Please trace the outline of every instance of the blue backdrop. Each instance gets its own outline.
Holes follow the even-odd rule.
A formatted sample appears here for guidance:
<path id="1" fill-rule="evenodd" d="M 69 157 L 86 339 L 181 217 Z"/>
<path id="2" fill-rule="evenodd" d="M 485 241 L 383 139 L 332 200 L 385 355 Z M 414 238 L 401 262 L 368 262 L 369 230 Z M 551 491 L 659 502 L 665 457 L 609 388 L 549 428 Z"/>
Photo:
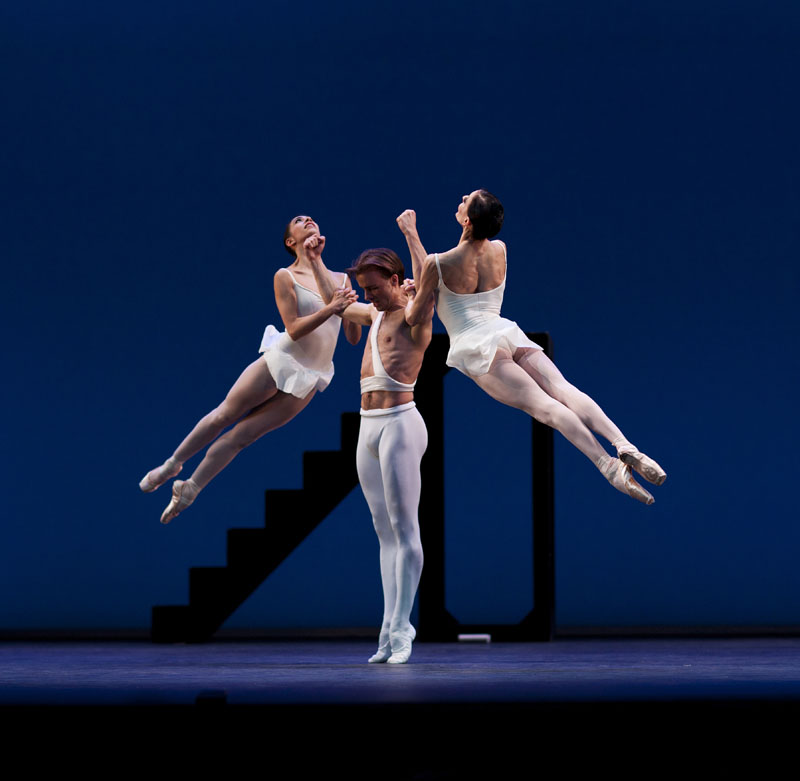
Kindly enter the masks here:
<path id="1" fill-rule="evenodd" d="M 528 330 L 550 330 L 561 370 L 602 404 L 631 440 L 664 464 L 670 476 L 649 509 L 612 490 L 586 459 L 558 436 L 555 444 L 558 626 L 797 625 L 800 621 L 799 534 L 795 508 L 797 355 L 798 57 L 800 6 L 789 2 L 666 0 L 409 1 L 385 7 L 370 2 L 43 2 L 32 0 L 0 6 L 3 305 L 4 378 L 3 519 L 0 549 L 0 627 L 147 627 L 152 604 L 186 602 L 188 566 L 223 564 L 226 528 L 263 524 L 263 489 L 300 486 L 303 450 L 338 448 L 338 412 L 357 409 L 360 348 L 339 344 L 334 382 L 298 419 L 247 450 L 168 528 L 157 523 L 169 489 L 143 496 L 136 482 L 166 456 L 255 356 L 264 325 L 279 322 L 272 291 L 272 273 L 289 259 L 280 246 L 283 225 L 296 213 L 311 213 L 328 236 L 327 265 L 342 270 L 366 246 L 406 248 L 393 218 L 413 207 L 428 251 L 447 250 L 460 236 L 452 214 L 462 193 L 485 186 L 504 200 L 510 276 L 504 311 Z M 529 608 L 528 425 L 523 415 L 491 404 L 462 376 L 447 377 L 448 603 L 461 619 L 517 620 Z M 378 625 L 381 612 L 376 543 L 364 501 L 357 490 L 231 620 L 229 627 Z"/>

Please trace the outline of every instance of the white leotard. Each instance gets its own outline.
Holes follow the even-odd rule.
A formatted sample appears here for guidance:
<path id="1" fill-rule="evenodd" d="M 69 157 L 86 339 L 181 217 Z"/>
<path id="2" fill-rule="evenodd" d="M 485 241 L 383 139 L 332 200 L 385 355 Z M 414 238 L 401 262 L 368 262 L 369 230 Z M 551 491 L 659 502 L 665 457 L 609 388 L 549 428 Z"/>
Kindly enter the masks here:
<path id="1" fill-rule="evenodd" d="M 334 373 L 332 358 L 341 325 L 341 317 L 331 316 L 314 330 L 297 340 L 293 340 L 287 332 L 279 332 L 273 325 L 267 325 L 259 352 L 263 353 L 269 370 L 279 390 L 304 399 L 314 389 L 322 391 L 329 385 Z M 297 299 L 297 316 L 307 316 L 320 310 L 325 304 L 318 292 L 299 284 L 290 270 L 286 269 L 292 279 Z"/>
<path id="2" fill-rule="evenodd" d="M 505 274 L 502 283 L 491 290 L 469 294 L 459 294 L 449 290 L 442 279 L 438 253 L 434 256 L 439 277 L 437 312 L 449 335 L 450 347 L 446 361 L 447 365 L 456 368 L 469 376 L 480 376 L 488 372 L 498 348 L 502 346 L 513 354 L 517 347 L 543 349 L 528 338 L 515 322 L 499 317 L 507 278 Z"/>
<path id="3" fill-rule="evenodd" d="M 380 390 L 393 391 L 410 391 L 414 389 L 416 380 L 412 383 L 402 383 L 389 376 L 384 367 L 379 351 L 377 337 L 384 312 L 379 312 L 370 329 L 370 337 L 373 369 L 374 375 L 360 380 L 361 393 Z"/>

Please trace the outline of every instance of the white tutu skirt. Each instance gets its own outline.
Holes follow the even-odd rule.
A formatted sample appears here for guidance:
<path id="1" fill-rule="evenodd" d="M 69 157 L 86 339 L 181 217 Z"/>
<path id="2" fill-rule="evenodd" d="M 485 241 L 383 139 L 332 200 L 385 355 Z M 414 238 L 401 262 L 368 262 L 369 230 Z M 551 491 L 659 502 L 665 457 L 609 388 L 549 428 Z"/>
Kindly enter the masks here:
<path id="1" fill-rule="evenodd" d="M 334 373 L 334 366 L 331 361 L 324 369 L 313 368 L 300 363 L 304 356 L 300 344 L 292 340 L 286 332 L 279 332 L 273 325 L 268 325 L 265 330 L 259 351 L 263 356 L 269 370 L 279 390 L 300 398 L 305 398 L 314 390 L 322 391 L 329 385 Z"/>
<path id="2" fill-rule="evenodd" d="M 498 347 L 503 347 L 513 354 L 517 347 L 524 347 L 542 350 L 541 346 L 529 339 L 516 323 L 505 318 L 497 317 L 466 329 L 450 340 L 450 347 L 446 361 L 447 365 L 473 377 L 486 374 L 490 368 Z"/>

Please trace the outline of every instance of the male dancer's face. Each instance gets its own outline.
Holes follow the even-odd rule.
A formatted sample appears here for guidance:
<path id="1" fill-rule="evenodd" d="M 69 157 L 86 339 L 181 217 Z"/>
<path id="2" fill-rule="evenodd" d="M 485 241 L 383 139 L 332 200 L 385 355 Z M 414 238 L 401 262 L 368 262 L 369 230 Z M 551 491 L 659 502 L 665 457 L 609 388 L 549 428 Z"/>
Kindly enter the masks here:
<path id="1" fill-rule="evenodd" d="M 396 305 L 404 305 L 401 300 L 402 291 L 396 274 L 387 278 L 377 270 L 368 269 L 356 275 L 357 281 L 364 291 L 365 297 L 368 302 L 373 304 L 378 311 L 385 311 Z"/>

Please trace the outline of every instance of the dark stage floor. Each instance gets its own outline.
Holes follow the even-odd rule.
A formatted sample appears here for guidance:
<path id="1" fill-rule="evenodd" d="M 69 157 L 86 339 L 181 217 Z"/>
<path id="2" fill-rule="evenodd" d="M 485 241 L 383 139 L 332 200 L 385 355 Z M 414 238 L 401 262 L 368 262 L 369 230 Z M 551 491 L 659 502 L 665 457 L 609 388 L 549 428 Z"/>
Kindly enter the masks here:
<path id="1" fill-rule="evenodd" d="M 800 700 L 800 639 L 710 639 L 562 640 L 549 643 L 437 644 L 417 643 L 409 665 L 366 665 L 366 659 L 375 649 L 368 641 L 225 642 L 197 645 L 155 645 L 145 642 L 12 642 L 0 644 L 0 704 L 95 704 L 136 705 L 193 704 L 200 693 L 224 692 L 227 704 L 523 703 L 707 700 Z"/>
<path id="2" fill-rule="evenodd" d="M 658 751 L 659 764 L 699 751 L 718 768 L 725 759 L 736 765 L 747 751 L 770 761 L 781 755 L 787 730 L 793 730 L 800 713 L 800 638 L 753 639 L 573 639 L 537 644 L 416 644 L 410 664 L 403 666 L 365 664 L 374 647 L 370 641 L 222 642 L 200 645 L 154 645 L 144 642 L 8 642 L 0 644 L 0 713 L 10 717 L 20 735 L 44 728 L 67 734 L 71 729 L 128 744 L 135 736 L 122 723 L 131 719 L 145 735 L 172 735 L 186 728 L 196 741 L 212 740 L 215 747 L 237 740 L 244 747 L 268 743 L 308 769 L 348 758 L 348 777 L 411 778 L 469 777 L 470 770 L 505 778 L 497 763 L 520 755 L 533 764 L 567 751 L 573 765 L 588 766 L 634 745 Z M 387 739 L 394 741 L 392 771 L 374 772 L 368 754 Z"/>

